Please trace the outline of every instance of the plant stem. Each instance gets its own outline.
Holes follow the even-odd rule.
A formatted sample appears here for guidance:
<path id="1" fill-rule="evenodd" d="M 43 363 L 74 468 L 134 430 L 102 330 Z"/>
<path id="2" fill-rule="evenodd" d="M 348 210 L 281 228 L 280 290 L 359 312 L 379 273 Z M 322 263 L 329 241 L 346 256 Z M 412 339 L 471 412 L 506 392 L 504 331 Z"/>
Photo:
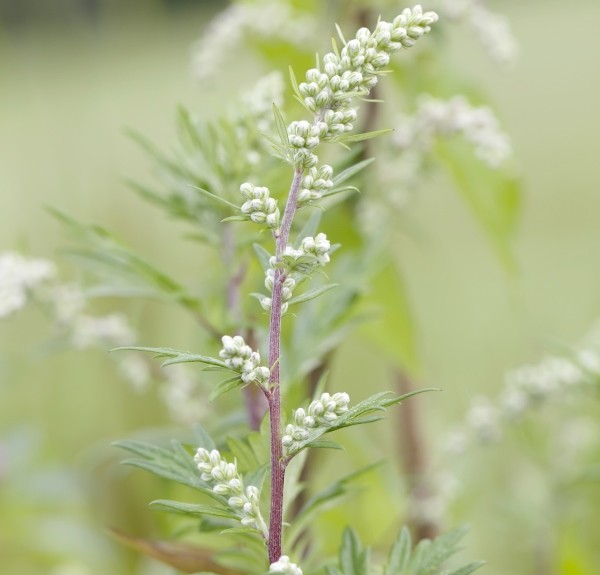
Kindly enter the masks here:
<path id="1" fill-rule="evenodd" d="M 432 520 L 424 517 L 422 513 L 423 506 L 432 495 L 431 491 L 425 479 L 428 467 L 425 440 L 421 425 L 417 402 L 412 400 L 405 403 L 402 415 L 398 420 L 399 424 L 398 443 L 409 488 L 408 514 L 410 518 L 408 522 L 416 541 L 424 539 L 432 539 L 439 535 L 440 529 L 439 525 Z M 414 385 L 410 378 L 402 370 L 397 370 L 394 377 L 399 394 L 403 394 L 414 391 Z"/>
<path id="2" fill-rule="evenodd" d="M 269 407 L 271 451 L 271 496 L 268 550 L 270 563 L 278 561 L 281 555 L 283 516 L 283 501 L 286 463 L 283 459 L 281 425 L 280 361 L 281 335 L 281 313 L 283 284 L 286 278 L 285 270 L 276 267 L 274 278 L 270 319 L 269 340 L 269 367 L 271 371 L 267 396 Z M 288 242 L 292 223 L 296 210 L 298 194 L 304 171 L 302 168 L 296 168 L 287 201 L 280 230 L 276 238 L 276 258 L 278 262 Z"/>

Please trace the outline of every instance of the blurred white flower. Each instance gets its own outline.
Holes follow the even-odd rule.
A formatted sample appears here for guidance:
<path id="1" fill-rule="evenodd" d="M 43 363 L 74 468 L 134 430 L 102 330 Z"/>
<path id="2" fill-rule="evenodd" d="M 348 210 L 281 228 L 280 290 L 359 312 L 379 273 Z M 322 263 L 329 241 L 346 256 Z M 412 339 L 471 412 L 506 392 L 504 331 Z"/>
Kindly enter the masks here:
<path id="1" fill-rule="evenodd" d="M 280 39 L 298 45 L 303 45 L 310 37 L 311 32 L 315 29 L 314 20 L 307 15 L 299 13 L 287 4 L 277 0 L 259 0 L 252 3 L 234 3 L 219 13 L 210 23 L 198 42 L 193 46 L 192 61 L 192 70 L 195 77 L 201 80 L 205 80 L 219 71 L 227 57 L 235 54 L 246 37 L 271 38 Z"/>
<path id="2" fill-rule="evenodd" d="M 83 313 L 87 302 L 86 298 L 80 286 L 73 284 L 61 284 L 54 287 L 51 291 L 48 296 L 53 307 L 55 317 L 59 324 L 64 325 L 69 325 L 73 323 L 79 315 Z"/>
<path id="3" fill-rule="evenodd" d="M 468 412 L 466 419 L 467 423 L 474 432 L 480 441 L 484 442 L 490 442 L 497 441 L 501 435 L 501 431 L 499 417 L 499 413 L 497 409 L 487 398 L 480 397 L 474 399 Z"/>
<path id="4" fill-rule="evenodd" d="M 438 0 L 437 7 L 446 18 L 465 21 L 471 26 L 482 45 L 492 59 L 502 64 L 508 64 L 513 62 L 518 54 L 519 49 L 518 44 L 511 30 L 510 23 L 505 15 L 492 12 L 485 4 L 484 0 Z"/>
<path id="5" fill-rule="evenodd" d="M 394 145 L 404 151 L 419 150 L 422 155 L 430 153 L 436 137 L 447 137 L 459 134 L 474 146 L 477 157 L 494 169 L 499 166 L 511 155 L 511 145 L 507 134 L 501 130 L 498 120 L 489 107 L 472 107 L 463 96 L 456 96 L 448 100 L 440 100 L 427 95 L 423 95 L 419 98 L 416 112 L 413 116 L 400 118 L 393 139 Z"/>
<path id="6" fill-rule="evenodd" d="M 151 380 L 151 373 L 147 361 L 138 355 L 128 353 L 119 356 L 118 363 L 118 369 L 123 378 L 127 380 L 130 383 L 134 390 L 140 392 L 146 390 Z"/>
<path id="7" fill-rule="evenodd" d="M 33 289 L 39 285 L 55 277 L 56 271 L 54 264 L 48 260 L 29 258 L 23 256 L 15 252 L 6 252 L 0 255 L 0 318 L 6 317 L 17 311 L 26 305 L 29 293 Z"/>
<path id="8" fill-rule="evenodd" d="M 124 316 L 115 312 L 114 314 L 98 317 L 83 315 L 78 316 L 72 328 L 71 339 L 72 344 L 77 348 L 82 349 L 99 345 L 107 345 L 113 347 L 131 345 L 135 342 L 135 335 Z"/>
<path id="9" fill-rule="evenodd" d="M 199 383 L 192 369 L 182 364 L 175 364 L 164 370 L 166 379 L 160 390 L 161 396 L 167 407 L 172 419 L 185 425 L 189 425 L 196 423 L 206 415 L 207 411 L 207 403 L 206 395 L 199 392 Z"/>

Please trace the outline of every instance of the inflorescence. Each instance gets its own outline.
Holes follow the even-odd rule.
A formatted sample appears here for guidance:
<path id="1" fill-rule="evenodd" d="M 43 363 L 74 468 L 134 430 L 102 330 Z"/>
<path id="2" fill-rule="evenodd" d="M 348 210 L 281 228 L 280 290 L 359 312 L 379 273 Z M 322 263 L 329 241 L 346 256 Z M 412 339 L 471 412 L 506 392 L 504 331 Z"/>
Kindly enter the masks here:
<path id="1" fill-rule="evenodd" d="M 214 448 L 211 452 L 204 448 L 198 448 L 194 460 L 201 474 L 201 479 L 212 486 L 212 491 L 217 494 L 228 498 L 228 504 L 240 518 L 242 525 L 255 528 L 266 537 L 268 530 L 259 509 L 259 491 L 257 487 L 251 485 L 244 488 L 242 479 L 238 472 L 236 463 L 228 462 L 222 458 L 220 452 Z"/>
<path id="2" fill-rule="evenodd" d="M 332 426 L 340 416 L 348 411 L 348 406 L 350 399 L 348 394 L 343 392 L 332 394 L 327 393 L 323 393 L 319 399 L 312 401 L 307 410 L 300 408 L 294 411 L 294 424 L 288 424 L 285 429 L 285 433 L 282 438 L 282 442 L 286 455 L 290 455 L 298 451 L 301 447 L 301 443 L 309 438 L 311 432 L 319 428 L 327 428 Z"/>

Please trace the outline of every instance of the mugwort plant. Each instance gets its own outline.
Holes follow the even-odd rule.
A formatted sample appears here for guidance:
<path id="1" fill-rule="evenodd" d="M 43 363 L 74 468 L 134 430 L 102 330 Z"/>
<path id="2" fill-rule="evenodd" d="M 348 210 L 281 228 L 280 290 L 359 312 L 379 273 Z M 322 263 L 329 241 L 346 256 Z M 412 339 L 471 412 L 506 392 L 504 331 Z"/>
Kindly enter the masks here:
<path id="1" fill-rule="evenodd" d="M 347 41 L 338 27 L 341 45 L 334 41 L 333 50 L 318 60 L 299 83 L 291 72 L 294 94 L 310 117 L 287 123 L 277 105 L 272 105 L 276 137 L 266 135 L 276 156 L 292 169 L 291 182 L 285 201 L 257 179 L 239 183 L 239 203 L 222 196 L 214 189 L 198 188 L 199 194 L 225 209 L 224 222 L 251 222 L 273 238 L 271 250 L 256 244 L 255 250 L 264 272 L 264 292 L 252 294 L 268 316 L 267 353 L 262 355 L 258 343 L 235 332 L 222 336 L 218 356 L 203 355 L 166 348 L 127 346 L 118 349 L 149 352 L 166 359 L 163 365 L 201 363 L 205 370 L 222 373 L 225 378 L 211 393 L 211 400 L 234 389 L 256 388 L 266 402 L 267 417 L 258 431 L 221 448 L 200 428 L 194 454 L 178 442 L 168 449 L 128 440 L 117 444 L 137 456 L 127 462 L 193 488 L 205 495 L 210 503 L 201 504 L 162 500 L 154 502 L 154 507 L 201 518 L 201 528 L 233 535 L 244 542 L 245 571 L 279 573 L 301 575 L 302 569 L 291 560 L 307 559 L 309 569 L 317 569 L 320 562 L 310 561 L 301 542 L 301 528 L 331 497 L 326 495 L 305 503 L 293 516 L 287 515 L 286 474 L 295 462 L 301 469 L 306 450 L 314 448 L 340 448 L 328 435 L 343 428 L 369 423 L 380 419 L 380 412 L 405 400 L 416 392 L 398 395 L 383 391 L 353 405 L 347 392 L 327 393 L 319 385 L 315 398 L 305 407 L 297 407 L 289 419 L 282 411 L 282 394 L 286 388 L 281 369 L 287 359 L 282 347 L 282 325 L 295 321 L 291 309 L 336 289 L 335 284 L 303 289 L 303 285 L 326 269 L 339 246 L 317 229 L 293 234 L 297 213 L 306 208 L 325 209 L 324 200 L 349 188 L 339 184 L 369 163 L 365 162 L 350 167 L 345 175 L 336 178 L 332 166 L 322 163 L 318 154 L 325 143 L 345 145 L 378 136 L 385 130 L 352 134 L 358 117 L 357 100 L 366 100 L 386 71 L 393 54 L 411 47 L 431 31 L 439 16 L 418 6 L 402 11 L 391 23 L 380 18 L 373 31 L 363 26 Z M 455 531 L 431 541 L 422 541 L 413 551 L 408 530 L 404 529 L 393 546 L 384 573 L 426 574 L 434 572 L 454 550 L 464 531 Z M 329 574 L 368 573 L 369 552 L 350 528 L 344 535 L 338 564 L 326 564 Z M 475 570 L 481 563 L 472 563 L 450 573 L 465 575 Z M 292 522 L 288 529 L 284 517 Z"/>

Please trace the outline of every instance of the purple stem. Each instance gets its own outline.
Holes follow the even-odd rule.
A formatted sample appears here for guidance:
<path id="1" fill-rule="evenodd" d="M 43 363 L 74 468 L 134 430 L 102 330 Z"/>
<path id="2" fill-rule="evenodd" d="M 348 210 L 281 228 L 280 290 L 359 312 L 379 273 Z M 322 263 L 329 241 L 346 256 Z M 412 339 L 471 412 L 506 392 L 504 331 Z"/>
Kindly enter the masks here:
<path id="1" fill-rule="evenodd" d="M 268 550 L 270 563 L 278 561 L 281 556 L 283 513 L 283 502 L 286 462 L 283 457 L 281 423 L 280 362 L 281 332 L 281 313 L 283 284 L 286 278 L 285 270 L 276 267 L 275 272 L 271 308 L 269 338 L 269 366 L 271 370 L 269 384 L 269 389 L 266 394 L 269 406 L 271 455 L 271 496 Z M 288 243 L 292 222 L 296 211 L 298 194 L 304 170 L 296 167 L 280 229 L 276 237 L 276 259 L 279 261 L 284 250 Z"/>

